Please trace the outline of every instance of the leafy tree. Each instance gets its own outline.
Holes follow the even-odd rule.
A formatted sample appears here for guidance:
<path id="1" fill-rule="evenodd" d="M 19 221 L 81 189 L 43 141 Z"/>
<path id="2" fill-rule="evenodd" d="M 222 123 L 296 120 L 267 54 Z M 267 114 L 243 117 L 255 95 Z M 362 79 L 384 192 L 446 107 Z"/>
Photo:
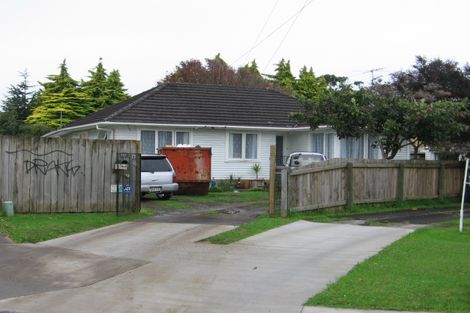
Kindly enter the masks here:
<path id="1" fill-rule="evenodd" d="M 340 138 L 349 137 L 358 137 L 366 133 L 373 136 L 385 159 L 393 159 L 400 149 L 409 145 L 413 146 L 416 152 L 423 145 L 435 146 L 447 140 L 462 129 L 462 124 L 456 119 L 461 113 L 462 105 L 447 101 L 439 101 L 428 104 L 423 101 L 418 102 L 413 99 L 408 99 L 391 92 L 377 92 L 377 90 L 362 87 L 358 88 L 343 83 L 340 87 L 321 94 L 317 101 L 302 101 L 303 111 L 292 116 L 298 121 L 309 124 L 313 130 L 321 125 L 329 125 L 335 130 Z"/>
<path id="2" fill-rule="evenodd" d="M 204 65 L 201 61 L 195 59 L 183 61 L 176 67 L 175 71 L 169 74 L 164 78 L 163 82 L 182 82 L 202 84 L 213 84 L 254 87 L 276 89 L 277 87 L 272 83 L 263 78 L 258 69 L 256 62 L 252 61 L 251 63 L 237 69 L 233 68 L 229 65 L 218 54 L 212 59 L 205 59 Z"/>
<path id="3" fill-rule="evenodd" d="M 347 84 L 341 84 L 341 87 L 334 89 L 327 89 L 311 99 L 299 97 L 302 107 L 302 111 L 292 115 L 293 119 L 299 122 L 308 124 L 313 131 L 321 125 L 329 125 L 335 130 L 339 138 L 352 137 L 358 137 L 364 134 L 370 118 L 370 114 L 365 108 L 371 101 L 371 94 L 364 88 L 358 90 Z"/>
<path id="4" fill-rule="evenodd" d="M 261 88 L 280 89 L 274 85 L 270 83 L 264 78 L 260 72 L 257 64 L 255 60 L 238 69 L 238 73 L 240 82 L 243 86 L 256 87 Z"/>
<path id="5" fill-rule="evenodd" d="M 461 69 L 456 62 L 449 60 L 444 61 L 438 58 L 437 59 L 429 60 L 422 56 L 417 56 L 415 65 L 409 70 L 399 72 L 392 74 L 392 84 L 401 95 L 406 97 L 413 98 L 418 100 L 423 99 L 428 102 L 440 100 L 460 100 L 470 97 L 470 69 L 468 65 Z"/>
<path id="6" fill-rule="evenodd" d="M 40 83 L 43 88 L 39 91 L 38 98 L 38 105 L 26 121 L 30 124 L 41 124 L 53 127 L 60 127 L 92 112 L 93 108 L 90 104 L 90 99 L 79 87 L 78 82 L 71 78 L 68 72 L 65 59 L 60 66 L 60 72 L 56 75 L 51 75 L 47 77 L 50 82 Z"/>

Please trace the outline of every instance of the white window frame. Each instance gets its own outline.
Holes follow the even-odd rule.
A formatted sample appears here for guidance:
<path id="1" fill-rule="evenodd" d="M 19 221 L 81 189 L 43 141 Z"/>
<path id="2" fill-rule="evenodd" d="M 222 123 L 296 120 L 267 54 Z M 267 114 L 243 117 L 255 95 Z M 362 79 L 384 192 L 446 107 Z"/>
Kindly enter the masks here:
<path id="1" fill-rule="evenodd" d="M 143 140 L 142 139 L 141 137 L 142 131 L 150 131 L 155 132 L 155 154 L 159 148 L 158 145 L 158 132 L 162 131 L 165 132 L 171 132 L 172 134 L 172 141 L 171 145 L 176 146 L 176 132 L 185 132 L 189 134 L 189 145 L 192 145 L 193 139 L 193 135 L 192 131 L 188 130 L 180 129 L 175 130 L 165 129 L 150 129 L 144 128 L 139 130 L 139 141 Z"/>
<path id="2" fill-rule="evenodd" d="M 235 130 L 233 131 L 227 131 L 226 134 L 226 147 L 225 151 L 226 157 L 226 161 L 231 162 L 251 162 L 255 163 L 260 162 L 261 144 L 261 133 L 254 131 L 239 131 Z M 232 158 L 230 154 L 230 134 L 241 134 L 242 136 L 242 145 L 241 158 Z M 257 136 L 257 145 L 256 150 L 257 158 L 255 159 L 247 159 L 246 156 L 246 135 L 248 134 L 253 134 Z"/>

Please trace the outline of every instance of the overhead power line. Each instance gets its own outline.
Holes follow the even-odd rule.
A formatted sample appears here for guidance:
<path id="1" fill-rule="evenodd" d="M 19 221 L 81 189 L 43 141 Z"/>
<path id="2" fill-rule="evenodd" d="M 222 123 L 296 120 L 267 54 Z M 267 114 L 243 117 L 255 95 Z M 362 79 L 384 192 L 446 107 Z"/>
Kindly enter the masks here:
<path id="1" fill-rule="evenodd" d="M 282 45 L 286 39 L 291 30 L 295 24 L 297 20 L 301 14 L 308 4 L 309 4 L 316 0 L 306 0 L 304 4 L 298 12 L 289 28 L 282 39 L 274 52 L 267 63 L 266 64 L 264 68 L 264 71 L 266 71 L 267 67 L 268 67 L 272 60 L 280 49 Z"/>
<path id="2" fill-rule="evenodd" d="M 279 2 L 279 0 L 276 0 L 276 1 L 270 12 L 267 17 L 264 23 L 255 40 L 252 46 L 254 46 L 257 44 L 260 37 L 264 31 L 267 25 Z M 245 58 L 245 60 L 244 64 L 248 58 L 250 54 L 251 53 L 248 53 Z"/>
<path id="3" fill-rule="evenodd" d="M 296 18 L 299 13 L 300 12 L 304 10 L 307 6 L 311 4 L 314 0 L 309 0 L 301 9 L 297 11 L 277 27 L 261 40 L 256 44 L 252 46 L 252 47 L 233 62 L 231 63 L 231 67 L 232 66 L 247 55 L 248 54 L 259 46 L 265 41 L 269 38 L 293 19 Z"/>

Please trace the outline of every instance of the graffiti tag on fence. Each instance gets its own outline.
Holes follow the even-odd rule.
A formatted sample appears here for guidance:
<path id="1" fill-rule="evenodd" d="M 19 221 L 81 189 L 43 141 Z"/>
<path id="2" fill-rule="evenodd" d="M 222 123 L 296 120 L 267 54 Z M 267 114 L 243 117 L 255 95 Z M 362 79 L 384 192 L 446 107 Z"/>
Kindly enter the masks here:
<path id="1" fill-rule="evenodd" d="M 47 161 L 41 158 L 35 158 L 31 160 L 25 160 L 24 163 L 27 175 L 33 171 L 36 174 L 42 173 L 41 174 L 45 175 L 49 172 L 55 172 L 59 176 L 62 172 L 67 178 L 70 175 L 75 176 L 78 171 L 79 171 L 80 167 L 79 165 L 73 166 L 73 160 L 61 161 L 57 160 Z M 17 154 L 21 152 L 26 152 L 38 157 L 44 157 L 53 153 L 60 153 L 70 157 L 73 155 L 63 151 L 59 150 L 55 150 L 45 153 L 41 154 L 33 152 L 32 151 L 23 149 L 24 150 L 10 151 L 6 151 L 7 154 Z"/>
<path id="2" fill-rule="evenodd" d="M 33 159 L 32 161 L 26 160 L 24 162 L 26 169 L 26 173 L 30 173 L 33 169 L 36 174 L 41 173 L 45 176 L 48 172 L 55 171 L 58 177 L 62 172 L 67 178 L 71 173 L 73 177 L 77 173 L 81 166 L 72 166 L 73 160 L 61 162 L 59 160 L 55 160 L 48 162 L 42 159 Z"/>

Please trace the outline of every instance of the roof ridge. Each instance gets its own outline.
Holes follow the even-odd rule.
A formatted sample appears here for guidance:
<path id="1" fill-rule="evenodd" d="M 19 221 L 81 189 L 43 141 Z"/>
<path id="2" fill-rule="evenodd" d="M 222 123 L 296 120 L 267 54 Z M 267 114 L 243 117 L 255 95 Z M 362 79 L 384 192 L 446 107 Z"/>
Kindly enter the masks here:
<path id="1" fill-rule="evenodd" d="M 120 109 L 116 111 L 104 118 L 103 117 L 103 121 L 108 121 L 123 112 L 128 110 L 137 104 L 148 98 L 153 95 L 158 91 L 159 91 L 165 87 L 167 85 L 163 84 L 155 87 L 147 91 L 142 97 L 138 97 L 136 100 L 132 102 Z"/>
<path id="2" fill-rule="evenodd" d="M 251 86 L 239 85 L 234 85 L 219 83 L 220 84 L 212 83 L 204 83 L 184 82 L 165 82 L 162 84 L 167 85 L 174 85 L 203 86 L 224 87 L 226 87 L 236 89 L 236 88 L 243 89 L 255 90 L 272 91 L 277 92 L 283 94 L 282 92 L 275 89 L 276 88 L 264 87 Z"/>

